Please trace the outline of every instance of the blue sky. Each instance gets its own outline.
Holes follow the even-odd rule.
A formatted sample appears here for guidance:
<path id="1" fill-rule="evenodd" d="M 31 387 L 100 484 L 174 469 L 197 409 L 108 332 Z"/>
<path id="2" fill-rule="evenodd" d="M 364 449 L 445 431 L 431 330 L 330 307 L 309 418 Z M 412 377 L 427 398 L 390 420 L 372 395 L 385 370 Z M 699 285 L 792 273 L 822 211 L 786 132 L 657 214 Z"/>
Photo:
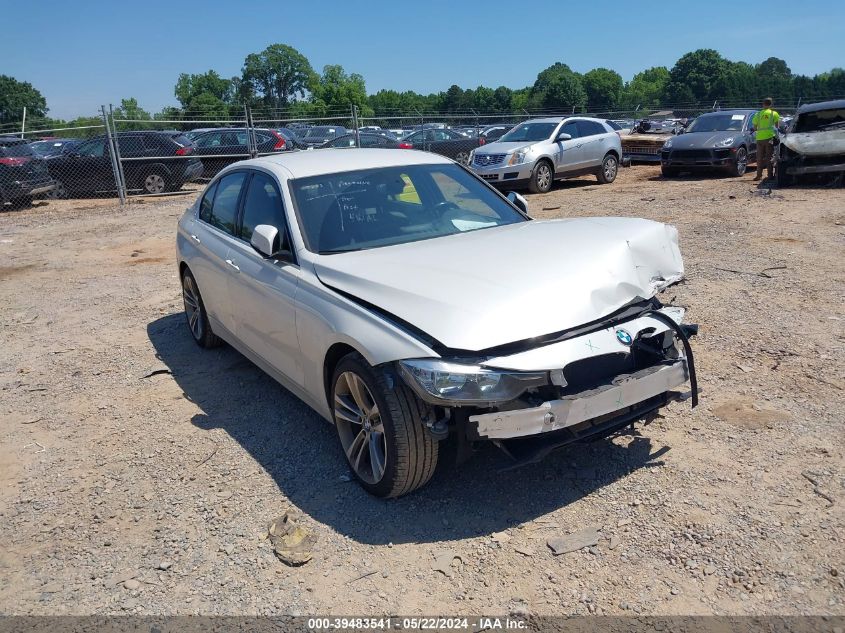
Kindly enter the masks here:
<path id="1" fill-rule="evenodd" d="M 154 111 L 174 102 L 173 87 L 179 72 L 197 73 L 212 69 L 227 77 L 239 74 L 245 56 L 276 42 L 289 44 L 304 54 L 318 72 L 325 64 L 338 64 L 365 77 L 369 93 L 384 88 L 428 92 L 444 90 L 454 83 L 466 88 L 480 85 L 518 87 L 532 84 L 538 72 L 559 60 L 581 73 L 602 65 L 618 71 L 626 80 L 642 69 L 657 65 L 671 66 L 681 54 L 702 47 L 714 48 L 730 59 L 757 63 L 772 55 L 785 59 L 794 72 L 812 75 L 845 64 L 845 2 L 830 0 L 731 2 L 716 1 L 673 3 L 632 2 L 574 3 L 550 0 L 480 2 L 453 0 L 339 2 L 231 1 L 147 0 L 140 2 L 46 0 L 3 3 L 4 31 L 0 72 L 31 83 L 46 96 L 51 116 L 66 118 L 94 113 L 100 104 L 118 103 L 121 98 L 136 97 L 144 108 Z"/>

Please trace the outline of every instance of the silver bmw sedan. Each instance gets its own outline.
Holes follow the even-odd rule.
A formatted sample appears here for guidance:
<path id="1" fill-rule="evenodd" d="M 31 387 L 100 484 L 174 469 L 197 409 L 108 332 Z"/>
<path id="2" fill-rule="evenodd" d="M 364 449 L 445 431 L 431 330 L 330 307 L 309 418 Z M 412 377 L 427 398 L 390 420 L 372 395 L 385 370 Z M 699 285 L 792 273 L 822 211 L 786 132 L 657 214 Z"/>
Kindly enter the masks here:
<path id="1" fill-rule="evenodd" d="M 460 452 L 468 452 L 476 441 L 493 440 L 517 465 L 538 460 L 555 448 L 608 435 L 652 415 L 672 400 L 698 399 L 690 340 L 696 326 L 682 323 L 684 308 L 662 304 L 657 295 L 685 275 L 674 227 L 641 219 L 607 217 L 532 221 L 525 199 L 516 194 L 502 195 L 463 166 L 428 152 L 386 149 L 327 149 L 270 156 L 236 163 L 220 172 L 178 222 L 177 253 L 188 331 L 201 348 L 229 343 L 333 424 L 353 474 L 367 491 L 386 498 L 406 494 L 425 484 L 435 472 L 440 441 L 457 441 Z"/>

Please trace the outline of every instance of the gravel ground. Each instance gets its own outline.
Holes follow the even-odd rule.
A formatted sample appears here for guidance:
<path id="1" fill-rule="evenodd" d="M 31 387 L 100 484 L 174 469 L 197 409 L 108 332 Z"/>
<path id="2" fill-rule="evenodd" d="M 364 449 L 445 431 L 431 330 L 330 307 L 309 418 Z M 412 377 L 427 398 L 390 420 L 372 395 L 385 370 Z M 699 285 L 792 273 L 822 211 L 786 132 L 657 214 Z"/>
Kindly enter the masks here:
<path id="1" fill-rule="evenodd" d="M 48 202 L 0 215 L 0 279 L 3 352 L 0 358 L 0 609 L 5 614 L 628 614 L 845 614 L 845 401 L 845 265 L 845 195 L 833 188 L 758 189 L 748 177 L 662 180 L 656 167 L 623 169 L 616 183 L 603 187 L 586 177 L 529 200 L 536 217 L 592 215 L 643 216 L 677 225 L 689 280 L 667 292 L 702 328 L 694 344 L 702 391 L 700 408 L 676 402 L 656 421 L 628 435 L 559 451 L 540 464 L 500 474 L 506 458 L 487 445 L 460 469 L 445 462 L 425 490 L 398 500 L 374 500 L 350 481 L 333 429 L 231 348 L 203 352 L 192 343 L 184 322 L 173 250 L 175 222 L 189 198 L 136 202 L 121 211 L 111 200 Z M 295 569 L 280 563 L 265 538 L 268 522 L 293 509 L 317 539 L 311 562 Z M 597 545 L 554 557 L 546 541 L 586 529 L 597 530 Z"/>

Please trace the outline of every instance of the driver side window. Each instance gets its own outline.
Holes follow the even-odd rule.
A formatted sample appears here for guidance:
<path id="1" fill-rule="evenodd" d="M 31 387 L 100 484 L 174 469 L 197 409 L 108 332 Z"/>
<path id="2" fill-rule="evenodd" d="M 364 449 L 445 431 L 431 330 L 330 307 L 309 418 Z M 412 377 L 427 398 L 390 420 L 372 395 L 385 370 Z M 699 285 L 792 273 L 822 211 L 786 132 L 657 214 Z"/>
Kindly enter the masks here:
<path id="1" fill-rule="evenodd" d="M 563 125 L 559 132 L 559 134 L 565 133 L 570 135 L 574 139 L 579 137 L 578 127 L 576 121 L 569 121 Z"/>

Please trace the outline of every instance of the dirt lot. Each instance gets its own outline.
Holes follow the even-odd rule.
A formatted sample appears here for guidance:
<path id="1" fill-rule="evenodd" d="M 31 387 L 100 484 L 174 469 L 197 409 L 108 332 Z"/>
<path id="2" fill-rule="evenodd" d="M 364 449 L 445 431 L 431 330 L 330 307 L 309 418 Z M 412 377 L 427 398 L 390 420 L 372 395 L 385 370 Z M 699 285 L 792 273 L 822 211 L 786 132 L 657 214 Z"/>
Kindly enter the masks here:
<path id="1" fill-rule="evenodd" d="M 205 353 L 193 344 L 184 323 L 174 259 L 174 223 L 191 198 L 138 202 L 121 211 L 111 200 L 66 201 L 0 214 L 0 287 L 3 342 L 0 371 L 0 609 L 3 613 L 300 614 L 622 614 L 845 614 L 845 225 L 843 189 L 797 188 L 765 194 L 746 177 L 661 180 L 654 167 L 632 167 L 610 187 L 579 179 L 530 199 L 534 216 L 620 215 L 648 217 L 678 226 L 689 279 L 663 297 L 689 307 L 689 319 L 702 327 L 694 344 L 703 397 L 699 409 L 677 402 L 656 422 L 611 440 L 560 451 L 541 464 L 499 474 L 505 458 L 490 445 L 460 469 L 444 463 L 426 489 L 400 500 L 377 501 L 351 483 L 333 429 L 229 347 Z M 311 563 L 291 569 L 277 560 L 264 536 L 269 521 L 293 507 L 318 538 Z M 554 558 L 545 542 L 590 526 L 600 529 L 598 545 Z M 445 574 L 432 568 L 436 555 L 446 552 L 452 563 Z"/>

